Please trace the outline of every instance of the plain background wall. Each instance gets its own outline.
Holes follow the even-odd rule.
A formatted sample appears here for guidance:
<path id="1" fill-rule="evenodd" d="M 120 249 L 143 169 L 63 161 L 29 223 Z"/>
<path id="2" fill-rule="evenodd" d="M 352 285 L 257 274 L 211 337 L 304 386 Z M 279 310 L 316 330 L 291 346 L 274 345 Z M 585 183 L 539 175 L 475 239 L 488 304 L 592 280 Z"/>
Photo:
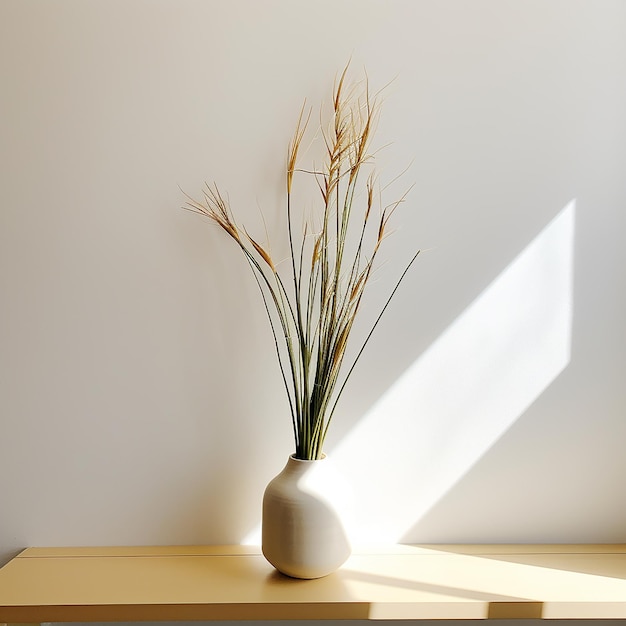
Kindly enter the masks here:
<path id="1" fill-rule="evenodd" d="M 30 545 L 240 543 L 258 523 L 263 488 L 292 452 L 290 422 L 261 301 L 245 264 L 222 234 L 198 217 L 182 210 L 182 189 L 196 196 L 206 180 L 228 191 L 236 217 L 262 236 L 261 210 L 276 247 L 281 249 L 285 151 L 304 98 L 315 107 L 329 97 L 334 77 L 350 57 L 356 78 L 365 66 L 374 89 L 389 83 L 377 137 L 382 175 L 387 181 L 412 164 L 392 193 L 417 183 L 393 223 L 397 230 L 363 316 L 371 320 L 393 277 L 416 246 L 427 250 L 407 278 L 348 387 L 327 446 L 339 450 L 372 407 L 546 228 L 574 200 L 573 234 L 564 253 L 571 274 L 566 359 L 525 406 L 473 456 L 404 530 L 400 539 L 413 542 L 626 542 L 625 442 L 626 302 L 626 176 L 626 3 L 619 1 L 553 1 L 191 0 L 1 0 L 0 11 L 0 560 Z M 385 481 L 370 484 L 370 504 L 385 525 L 401 502 L 420 503 L 424 484 L 404 452 Z M 438 428 L 461 451 L 485 426 L 471 421 L 475 406 L 455 407 L 458 429 L 436 423 L 436 415 L 415 404 L 403 409 L 420 449 L 427 450 Z M 474 354 L 480 362 L 482 338 L 466 357 L 467 367 L 443 384 L 429 382 L 429 402 L 443 404 L 470 380 L 474 398 L 509 394 L 496 377 L 472 377 Z M 372 437 L 354 446 L 355 467 L 384 468 L 407 436 L 396 423 L 386 441 Z M 511 332 L 504 337 L 511 350 L 526 340 Z M 359 470 L 349 476 L 359 493 L 365 488 Z M 391 491 L 395 499 L 377 507 L 378 497 Z M 541 305 L 528 314 L 543 320 Z M 493 311 L 493 327 L 503 320 Z"/>

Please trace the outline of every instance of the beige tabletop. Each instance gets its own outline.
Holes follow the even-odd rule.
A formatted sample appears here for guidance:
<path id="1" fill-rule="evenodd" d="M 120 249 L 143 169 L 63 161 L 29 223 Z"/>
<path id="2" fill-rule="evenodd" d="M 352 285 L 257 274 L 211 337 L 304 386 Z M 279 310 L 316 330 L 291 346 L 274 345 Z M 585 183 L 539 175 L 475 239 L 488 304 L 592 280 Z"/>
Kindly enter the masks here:
<path id="1" fill-rule="evenodd" d="M 258 548 L 238 546 L 200 546 L 77 548 L 28 548 L 0 570 L 0 623 L 75 621 L 334 619 L 454 619 L 523 618 L 626 619 L 626 545 L 449 545 L 411 546 L 395 545 L 358 548 L 338 572 L 317 580 L 294 580 L 277 573 L 264 559 Z"/>

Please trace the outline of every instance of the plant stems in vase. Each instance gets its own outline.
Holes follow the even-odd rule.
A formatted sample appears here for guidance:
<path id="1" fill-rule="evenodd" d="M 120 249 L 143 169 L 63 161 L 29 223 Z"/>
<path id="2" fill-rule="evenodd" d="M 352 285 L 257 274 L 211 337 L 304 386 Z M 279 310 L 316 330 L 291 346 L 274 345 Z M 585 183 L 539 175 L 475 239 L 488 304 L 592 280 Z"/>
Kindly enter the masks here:
<path id="1" fill-rule="evenodd" d="M 260 289 L 272 332 L 283 382 L 289 403 L 295 447 L 295 458 L 305 460 L 322 459 L 324 443 L 339 400 L 351 375 L 378 323 L 419 252 L 415 253 L 403 271 L 350 363 L 344 362 L 354 323 L 381 247 L 386 237 L 389 219 L 407 194 L 376 211 L 379 197 L 377 177 L 372 167 L 374 158 L 370 146 L 379 113 L 379 101 L 371 96 L 367 82 L 360 92 L 357 85 L 346 86 L 347 66 L 333 89 L 331 122 L 327 131 L 321 133 L 326 157 L 322 169 L 303 169 L 298 166 L 298 158 L 311 116 L 302 109 L 288 152 L 286 179 L 286 211 L 290 261 L 287 275 L 282 275 L 267 248 L 236 223 L 228 203 L 216 185 L 205 185 L 201 201 L 188 196 L 186 208 L 205 216 L 222 228 L 240 249 L 249 264 Z M 296 221 L 293 208 L 295 179 L 298 175 L 314 177 L 321 197 L 318 228 L 311 219 L 303 219 L 302 233 L 298 241 L 295 235 Z"/>
<path id="2" fill-rule="evenodd" d="M 280 571 L 293 577 L 312 578 L 326 575 L 341 566 L 350 553 L 348 537 L 337 509 L 336 485 L 323 451 L 330 424 L 347 383 L 380 320 L 419 252 L 414 253 L 353 355 L 346 362 L 347 348 L 377 259 L 386 237 L 390 218 L 407 194 L 384 206 L 373 166 L 371 143 L 379 112 L 378 100 L 370 94 L 367 79 L 360 86 L 346 84 L 347 66 L 333 89 L 331 121 L 327 130 L 320 133 L 325 157 L 322 168 L 302 169 L 298 160 L 312 114 L 302 109 L 288 152 L 286 179 L 286 215 L 289 262 L 278 267 L 268 249 L 236 223 L 228 203 L 216 185 L 205 185 L 201 201 L 188 197 L 186 208 L 207 217 L 229 235 L 247 260 L 260 290 L 272 333 L 281 374 L 290 409 L 295 449 L 282 472 L 266 488 L 263 504 L 263 554 Z M 297 214 L 296 180 L 300 177 L 314 177 L 321 199 L 316 220 Z"/>

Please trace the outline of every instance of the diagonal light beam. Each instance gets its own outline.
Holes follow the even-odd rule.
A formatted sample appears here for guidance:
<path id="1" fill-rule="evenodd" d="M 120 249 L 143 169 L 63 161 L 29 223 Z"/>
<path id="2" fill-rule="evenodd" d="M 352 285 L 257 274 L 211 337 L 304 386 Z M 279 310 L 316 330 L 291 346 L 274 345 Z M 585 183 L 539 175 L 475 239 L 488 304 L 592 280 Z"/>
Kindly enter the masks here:
<path id="1" fill-rule="evenodd" d="M 376 403 L 330 454 L 335 464 L 355 487 L 353 540 L 358 541 L 398 541 L 476 462 L 527 409 L 563 370 L 570 361 L 573 290 L 573 253 L 575 204 L 572 200 L 537 236 Z"/>

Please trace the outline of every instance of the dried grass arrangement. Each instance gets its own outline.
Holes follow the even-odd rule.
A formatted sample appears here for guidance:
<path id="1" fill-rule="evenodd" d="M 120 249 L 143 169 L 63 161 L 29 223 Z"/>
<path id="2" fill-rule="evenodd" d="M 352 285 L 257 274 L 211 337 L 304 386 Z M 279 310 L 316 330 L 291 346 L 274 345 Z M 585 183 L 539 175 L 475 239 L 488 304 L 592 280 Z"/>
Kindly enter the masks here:
<path id="1" fill-rule="evenodd" d="M 371 142 L 379 114 L 379 98 L 370 94 L 367 80 L 347 86 L 347 65 L 333 88 L 331 120 L 328 129 L 317 134 L 323 139 L 325 158 L 322 167 L 300 168 L 297 163 L 312 114 L 303 107 L 288 152 L 286 179 L 286 208 L 289 261 L 279 263 L 271 256 L 268 245 L 263 245 L 235 221 L 227 200 L 215 184 L 204 188 L 202 201 L 188 197 L 185 208 L 203 215 L 222 228 L 239 247 L 256 278 L 270 323 L 284 385 L 290 405 L 296 459 L 322 459 L 324 442 L 338 402 L 353 371 L 382 316 L 419 252 L 414 254 L 395 284 L 376 318 L 348 363 L 344 363 L 348 342 L 379 252 L 386 237 L 390 217 L 406 196 L 383 206 L 382 195 L 374 169 Z M 321 204 L 317 217 L 294 213 L 294 186 L 298 176 L 313 177 L 319 190 Z"/>

